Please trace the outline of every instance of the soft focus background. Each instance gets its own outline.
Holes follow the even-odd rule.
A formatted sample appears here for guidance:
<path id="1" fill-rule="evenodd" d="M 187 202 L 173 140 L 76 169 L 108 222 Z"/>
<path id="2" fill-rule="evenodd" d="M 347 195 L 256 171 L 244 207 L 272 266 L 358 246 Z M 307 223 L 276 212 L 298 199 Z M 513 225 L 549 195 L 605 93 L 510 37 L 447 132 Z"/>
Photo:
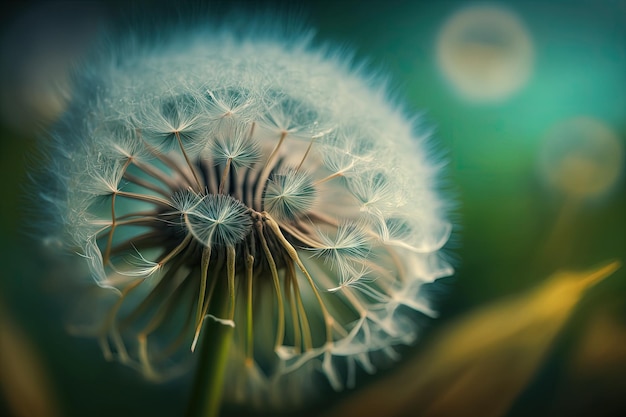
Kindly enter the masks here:
<path id="1" fill-rule="evenodd" d="M 623 267 L 604 280 L 626 257 L 626 197 L 624 177 L 626 130 L 626 2 L 622 0 L 516 1 L 319 1 L 240 5 L 253 13 L 266 8 L 287 11 L 319 31 L 317 39 L 354 52 L 355 58 L 388 78 L 392 93 L 428 127 L 434 128 L 434 153 L 449 162 L 442 189 L 458 203 L 454 214 L 458 232 L 447 248 L 457 261 L 457 275 L 445 280 L 446 294 L 441 295 L 441 317 L 432 323 L 417 347 L 407 350 L 403 369 L 365 380 L 366 391 L 336 398 L 330 415 L 408 415 L 477 416 L 626 416 L 626 273 Z M 36 199 L 28 199 L 28 172 L 38 164 L 33 157 L 41 129 L 63 110 L 64 98 L 56 92 L 73 60 L 85 49 L 101 24 L 125 12 L 124 2 L 30 2 L 5 9 L 0 30 L 0 176 L 4 190 L 0 199 L 0 415 L 35 416 L 178 416 L 184 410 L 189 388 L 187 380 L 152 386 L 131 370 L 104 360 L 95 341 L 75 338 L 65 332 L 63 274 L 42 270 L 43 258 L 32 237 L 33 221 L 29 214 Z M 163 7 L 159 2 L 150 2 L 153 11 Z"/>

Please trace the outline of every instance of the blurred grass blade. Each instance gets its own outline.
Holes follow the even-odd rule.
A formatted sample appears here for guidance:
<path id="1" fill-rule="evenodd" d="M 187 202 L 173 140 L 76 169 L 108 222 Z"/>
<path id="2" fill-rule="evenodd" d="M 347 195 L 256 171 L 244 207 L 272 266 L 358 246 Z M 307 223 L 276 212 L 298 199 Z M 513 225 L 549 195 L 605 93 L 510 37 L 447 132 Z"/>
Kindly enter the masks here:
<path id="1" fill-rule="evenodd" d="M 467 417 L 479 415 L 483 417 L 501 416 L 509 410 L 513 402 L 534 375 L 559 331 L 586 290 L 610 275 L 620 267 L 620 263 L 615 261 L 593 270 L 582 272 L 557 272 L 536 288 L 524 294 L 495 303 L 472 313 L 445 328 L 420 355 L 396 372 L 361 391 L 337 406 L 327 417 L 366 416 L 401 416 L 416 415 L 430 417 Z"/>
<path id="2" fill-rule="evenodd" d="M 59 417 L 58 407 L 48 376 L 36 350 L 26 336 L 17 326 L 0 303 L 0 394 L 6 399 L 9 412 L 16 417 Z"/>

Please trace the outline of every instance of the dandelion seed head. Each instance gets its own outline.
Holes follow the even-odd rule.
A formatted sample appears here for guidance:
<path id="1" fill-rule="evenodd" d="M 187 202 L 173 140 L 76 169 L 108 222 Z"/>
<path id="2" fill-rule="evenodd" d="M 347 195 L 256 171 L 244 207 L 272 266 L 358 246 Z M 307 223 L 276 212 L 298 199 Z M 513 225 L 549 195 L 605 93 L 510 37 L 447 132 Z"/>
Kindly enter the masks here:
<path id="1" fill-rule="evenodd" d="M 87 265 L 97 286 L 117 291 L 116 308 L 109 309 L 94 328 L 105 355 L 135 367 L 150 378 L 161 380 L 176 374 L 194 358 L 193 351 L 206 319 L 235 328 L 223 395 L 229 401 L 267 409 L 297 408 L 316 400 L 325 386 L 338 390 L 355 386 L 359 372 L 373 373 L 397 359 L 396 345 L 413 343 L 420 330 L 415 316 L 435 314 L 423 286 L 453 272 L 441 251 L 452 230 L 446 215 L 447 204 L 435 186 L 440 165 L 425 152 L 424 137 L 386 96 L 384 85 L 356 70 L 338 54 L 311 45 L 309 36 L 291 37 L 283 33 L 265 34 L 258 29 L 243 30 L 236 36 L 226 26 L 219 30 L 201 28 L 164 34 L 156 46 L 141 40 L 112 42 L 77 70 L 67 111 L 53 129 L 47 175 L 52 181 L 41 184 L 41 197 L 49 204 L 58 238 Z M 217 300 L 228 300 L 228 314 L 217 310 Z"/>

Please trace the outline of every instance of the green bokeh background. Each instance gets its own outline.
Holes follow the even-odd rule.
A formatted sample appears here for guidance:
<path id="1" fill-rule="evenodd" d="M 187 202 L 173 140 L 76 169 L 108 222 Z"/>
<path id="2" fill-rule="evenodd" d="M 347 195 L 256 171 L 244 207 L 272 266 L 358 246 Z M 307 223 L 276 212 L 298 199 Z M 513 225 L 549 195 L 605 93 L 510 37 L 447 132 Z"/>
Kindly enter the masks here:
<path id="1" fill-rule="evenodd" d="M 424 336 L 475 308 L 535 286 L 557 268 L 588 269 L 610 259 L 626 260 L 626 198 L 623 176 L 605 197 L 580 204 L 568 219 L 557 245 L 560 250 L 544 254 L 546 241 L 564 210 L 565 200 L 557 191 L 544 185 L 537 169 L 539 151 L 546 132 L 556 123 L 577 116 L 590 116 L 607 124 L 625 144 L 626 132 L 626 2 L 617 0 L 509 1 L 488 3 L 506 6 L 523 21 L 533 42 L 535 57 L 533 72 L 527 83 L 508 99 L 496 103 L 474 104 L 460 97 L 446 81 L 435 61 L 436 38 L 447 17 L 470 1 L 323 1 L 279 4 L 269 6 L 293 11 L 318 32 L 317 40 L 353 50 L 356 60 L 366 60 L 368 67 L 387 76 L 394 96 L 404 103 L 408 113 L 422 112 L 425 123 L 434 127 L 438 154 L 448 161 L 444 191 L 457 201 L 454 217 L 459 226 L 448 250 L 458 260 L 456 277 L 445 280 L 448 291 L 440 306 L 442 315 Z M 49 372 L 63 409 L 71 416 L 146 415 L 175 417 L 184 409 L 190 382 L 176 381 L 163 385 L 146 384 L 136 372 L 103 360 L 95 341 L 70 337 L 64 332 L 60 304 L 42 280 L 37 247 L 24 232 L 30 223 L 27 174 L 37 162 L 27 158 L 39 147 L 36 138 L 5 123 L 0 128 L 0 176 L 4 190 L 0 199 L 0 302 L 32 339 Z M 607 385 L 589 386 L 568 380 L 567 363 L 584 338 L 589 318 L 600 309 L 606 309 L 626 333 L 626 275 L 623 268 L 588 294 L 553 347 L 546 362 L 510 412 L 511 416 L 540 415 L 585 415 L 590 410 L 608 416 L 626 409 L 617 386 L 626 382 L 626 357 L 607 376 Z M 10 9 L 2 19 L 5 28 L 38 3 L 27 3 Z M 101 4 L 105 14 L 115 16 L 125 7 L 122 1 Z M 2 94 L 10 94 L 10 85 L 2 84 Z"/>

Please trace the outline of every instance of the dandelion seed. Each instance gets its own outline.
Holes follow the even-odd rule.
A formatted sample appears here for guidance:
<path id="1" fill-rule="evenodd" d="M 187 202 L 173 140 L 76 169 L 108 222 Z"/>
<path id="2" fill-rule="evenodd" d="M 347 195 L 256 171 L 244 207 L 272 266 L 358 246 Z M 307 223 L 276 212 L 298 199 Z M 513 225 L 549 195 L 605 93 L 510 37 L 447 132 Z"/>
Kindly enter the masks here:
<path id="1" fill-rule="evenodd" d="M 340 57 L 316 50 L 304 38 L 287 40 L 253 31 L 232 39 L 226 30 L 211 33 L 198 29 L 165 35 L 158 47 L 140 42 L 122 42 L 77 71 L 70 107 L 53 130 L 47 176 L 53 184 L 41 182 L 41 196 L 55 217 L 57 237 L 85 259 L 97 286 L 116 289 L 116 304 L 101 318 L 96 336 L 106 356 L 120 360 L 159 380 L 180 372 L 180 364 L 193 357 L 197 341 L 209 328 L 219 324 L 233 330 L 224 397 L 249 407 L 277 409 L 307 405 L 321 392 L 318 374 L 336 391 L 357 384 L 359 370 L 371 373 L 398 356 L 393 346 L 413 342 L 420 330 L 411 310 L 433 315 L 421 285 L 453 272 L 440 251 L 450 232 L 443 201 L 431 184 L 439 165 L 430 162 L 411 131 L 410 123 L 371 80 L 352 70 Z"/>
<path id="2" fill-rule="evenodd" d="M 253 131 L 254 125 L 231 124 L 231 128 L 225 124 L 223 128 L 216 132 L 215 138 L 207 143 L 208 151 L 205 153 L 212 158 L 214 163 L 220 165 L 225 165 L 229 164 L 235 168 L 239 168 L 243 167 L 250 168 L 261 159 L 260 148 L 256 142 L 250 139 L 250 135 Z"/>
<path id="3" fill-rule="evenodd" d="M 258 101 L 245 89 L 245 85 L 238 88 L 222 88 L 214 91 L 210 90 L 206 91 L 208 98 L 205 110 L 210 120 L 216 121 L 222 119 L 232 118 L 244 122 L 248 122 L 255 119 L 252 114 L 255 110 L 255 103 Z"/>
<path id="4" fill-rule="evenodd" d="M 175 95 L 157 100 L 147 106 L 143 113 L 137 116 L 139 122 L 137 127 L 140 128 L 146 140 L 153 143 L 160 149 L 169 150 L 180 146 L 180 142 L 187 146 L 189 152 L 189 147 L 198 148 L 203 140 L 207 140 L 204 136 L 206 129 L 203 125 L 203 118 L 199 115 L 204 106 L 200 99 L 198 94 L 192 94 L 189 90 L 185 90 L 187 94 Z"/>
<path id="5" fill-rule="evenodd" d="M 315 200 L 317 192 L 312 182 L 310 175 L 301 171 L 289 170 L 284 170 L 271 177 L 267 184 L 264 199 L 264 205 L 267 211 L 278 219 L 295 219 L 311 210 Z"/>
<path id="6" fill-rule="evenodd" d="M 123 270 L 115 270 L 119 274 L 131 277 L 148 277 L 154 274 L 161 268 L 161 264 L 151 261 L 147 259 L 136 249 L 136 255 L 133 256 L 127 261 L 130 268 Z"/>
<path id="7" fill-rule="evenodd" d="M 340 271 L 342 275 L 346 270 L 350 261 L 354 261 L 365 260 L 369 254 L 371 238 L 368 234 L 364 225 L 357 223 L 346 223 L 341 224 L 336 228 L 334 237 L 327 236 L 323 233 L 318 233 L 319 242 L 318 246 L 310 249 L 314 254 L 325 262 L 330 263 L 331 269 Z"/>
<path id="8" fill-rule="evenodd" d="M 209 194 L 202 199 L 186 216 L 185 224 L 190 233 L 201 243 L 206 246 L 233 246 L 243 241 L 250 230 L 252 225 L 252 221 L 246 207 L 241 203 L 229 196 Z"/>
<path id="9" fill-rule="evenodd" d="M 202 201 L 203 197 L 197 194 L 191 189 L 179 191 L 174 193 L 171 197 L 172 204 L 179 214 L 183 215 L 187 215 L 199 205 Z"/>

